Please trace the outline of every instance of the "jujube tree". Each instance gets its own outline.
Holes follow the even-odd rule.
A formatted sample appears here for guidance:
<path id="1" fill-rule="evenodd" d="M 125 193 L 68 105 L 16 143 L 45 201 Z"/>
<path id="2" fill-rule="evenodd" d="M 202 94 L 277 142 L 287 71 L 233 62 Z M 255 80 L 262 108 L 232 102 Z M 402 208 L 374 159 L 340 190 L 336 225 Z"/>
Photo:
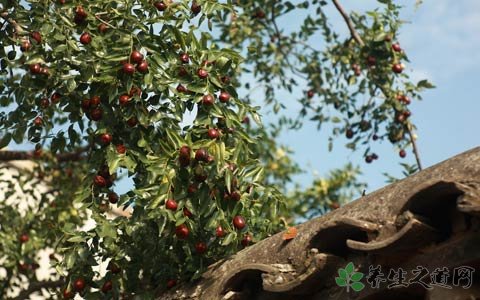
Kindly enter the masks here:
<path id="1" fill-rule="evenodd" d="M 372 143 L 385 139 L 396 145 L 401 157 L 405 156 L 405 148 L 412 145 L 418 158 L 408 104 L 419 95 L 420 89 L 432 87 L 427 81 L 411 83 L 403 70 L 407 57 L 397 40 L 400 8 L 391 1 L 381 0 L 383 10 L 349 17 L 337 1 L 307 1 L 296 4 L 289 1 L 70 1 L 4 1 L 0 3 L 1 35 L 0 120 L 0 148 L 12 143 L 34 145 L 32 151 L 0 151 L 1 160 L 27 159 L 35 162 L 34 171 L 22 172 L 2 187 L 5 197 L 0 203 L 0 255 L 6 275 L 0 294 L 4 298 L 14 286 L 28 283 L 24 294 L 50 287 L 58 288 L 58 295 L 67 299 L 78 293 L 87 299 L 140 295 L 149 299 L 180 282 L 197 279 L 208 265 L 294 223 L 297 217 L 307 217 L 336 208 L 364 186 L 357 181 L 358 169 L 350 165 L 332 172 L 330 177 L 316 180 L 310 189 L 288 192 L 286 186 L 300 169 L 290 158 L 288 149 L 275 141 L 284 128 L 299 128 L 306 116 L 321 124 L 328 122 L 335 124 L 330 142 L 338 135 L 345 135 L 350 140 L 348 148 L 362 150 L 368 163 L 378 158 Z M 34 274 L 38 251 L 48 248 L 59 278 L 48 282 L 39 281 Z M 329 24 L 325 10 L 328 5 L 334 5 L 345 20 L 352 36 L 341 36 Z M 297 117 L 292 118 L 283 113 L 287 103 L 278 97 L 279 89 L 295 95 L 301 108 Z M 268 106 L 278 117 L 278 124 L 262 127 L 258 104 Z M 287 29 L 277 21 L 294 13 L 302 15 L 304 20 Z M 18 193 L 13 192 L 18 188 L 34 202 L 29 210 L 19 209 Z M 129 192 L 120 194 L 117 188 L 124 177 L 134 181 Z M 130 211 L 132 215 L 109 218 L 111 206 Z M 261 88 L 265 99 L 252 99 L 253 84 Z M 316 49 L 310 40 L 322 39 L 322 49 Z M 93 220 L 96 225 L 81 229 L 87 219 Z M 35 192 L 39 185 L 47 187 L 44 193 Z M 418 168 L 406 165 L 410 173 Z M 108 271 L 97 269 L 103 263 Z"/>

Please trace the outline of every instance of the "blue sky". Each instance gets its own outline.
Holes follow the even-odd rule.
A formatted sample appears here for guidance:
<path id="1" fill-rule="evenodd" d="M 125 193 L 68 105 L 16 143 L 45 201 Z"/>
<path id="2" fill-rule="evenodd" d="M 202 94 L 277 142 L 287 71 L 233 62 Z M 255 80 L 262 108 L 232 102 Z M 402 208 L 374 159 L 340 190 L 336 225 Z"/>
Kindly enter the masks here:
<path id="1" fill-rule="evenodd" d="M 480 137 L 477 131 L 480 127 L 480 98 L 480 77 L 478 73 L 480 69 L 480 0 L 461 0 L 457 1 L 438 0 L 426 1 L 415 10 L 414 1 L 395 1 L 405 6 L 402 12 L 402 19 L 409 22 L 401 28 L 399 41 L 411 60 L 406 69 L 415 81 L 426 78 L 433 82 L 438 87 L 423 93 L 423 101 L 415 101 L 411 104 L 412 120 L 418 127 L 418 144 L 424 167 L 428 167 L 469 149 L 480 145 Z M 409 148 L 407 159 L 401 160 L 398 156 L 398 150 L 387 141 L 375 146 L 374 150 L 381 158 L 371 164 L 365 164 L 361 152 L 353 153 L 344 147 L 346 142 L 343 138 L 336 141 L 332 152 L 328 152 L 327 143 L 329 129 L 326 127 L 319 132 L 315 123 L 305 122 L 302 130 L 286 132 L 281 136 L 280 142 L 288 146 L 295 151 L 294 158 L 307 172 L 296 177 L 295 181 L 304 186 L 308 185 L 314 176 L 324 175 L 332 168 L 342 167 L 348 161 L 361 166 L 363 174 L 360 179 L 368 184 L 368 193 L 386 185 L 386 178 L 381 174 L 385 172 L 401 177 L 401 168 L 398 163 L 403 162 L 414 163 L 414 157 Z M 341 1 L 347 11 L 355 10 L 360 11 L 378 6 L 378 2 L 372 0 L 352 1 Z M 347 34 L 347 28 L 333 8 L 327 10 L 332 24 L 340 31 Z M 293 18 L 285 24 L 296 24 Z M 266 115 L 265 122 L 270 119 Z"/>

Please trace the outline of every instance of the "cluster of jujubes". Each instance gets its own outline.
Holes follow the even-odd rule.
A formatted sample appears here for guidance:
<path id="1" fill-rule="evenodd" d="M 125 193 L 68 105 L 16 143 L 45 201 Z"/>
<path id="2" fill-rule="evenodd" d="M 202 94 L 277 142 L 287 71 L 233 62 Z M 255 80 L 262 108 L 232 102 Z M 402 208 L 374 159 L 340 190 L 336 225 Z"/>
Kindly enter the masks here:
<path id="1" fill-rule="evenodd" d="M 398 143 L 405 140 L 405 126 L 408 126 L 407 121 L 411 114 L 410 110 L 405 107 L 411 103 L 410 97 L 402 93 L 394 95 L 390 95 L 387 91 L 383 91 L 388 98 L 387 102 L 390 108 L 393 112 L 393 121 L 387 129 L 387 133 L 383 136 L 378 134 L 378 126 L 372 126 L 372 122 L 365 119 L 355 123 L 351 123 L 345 130 L 345 135 L 347 139 L 353 139 L 356 135 L 360 136 L 362 132 L 369 133 L 369 136 L 374 142 L 386 136 L 393 143 Z M 403 64 L 399 62 L 403 57 L 404 53 L 399 43 L 391 43 L 391 37 L 387 35 L 384 41 L 385 44 L 378 43 L 380 48 L 375 50 L 377 55 L 372 54 L 368 54 L 365 59 L 364 64 L 367 71 L 366 76 L 370 76 L 374 79 L 378 71 L 383 69 L 384 65 L 389 63 L 385 57 L 393 58 L 394 62 L 391 65 L 391 71 L 396 74 L 402 73 L 405 68 Z M 362 66 L 358 63 L 354 63 L 350 66 L 355 76 L 362 76 Z M 379 157 L 374 153 L 365 153 L 365 163 L 371 163 Z M 388 48 L 385 45 L 392 45 Z M 382 57 L 381 61 L 377 56 Z M 401 155 L 402 158 L 406 156 Z"/>

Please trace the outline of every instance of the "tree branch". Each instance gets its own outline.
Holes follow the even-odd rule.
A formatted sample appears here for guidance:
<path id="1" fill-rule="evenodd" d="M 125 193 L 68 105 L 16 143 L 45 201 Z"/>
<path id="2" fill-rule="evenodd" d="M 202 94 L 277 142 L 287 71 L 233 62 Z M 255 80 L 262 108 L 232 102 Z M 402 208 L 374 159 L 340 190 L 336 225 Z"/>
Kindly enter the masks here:
<path id="1" fill-rule="evenodd" d="M 31 283 L 27 289 L 20 292 L 19 295 L 11 299 L 12 300 L 20 300 L 29 299 L 29 295 L 30 295 L 43 289 L 58 288 L 64 285 L 64 281 L 61 279 L 58 280 L 54 281 L 44 281 Z"/>
<path id="2" fill-rule="evenodd" d="M 409 122 L 406 126 L 410 139 L 410 141 L 412 145 L 414 154 L 417 164 L 418 168 L 421 172 L 422 168 L 423 170 L 422 166 L 418 149 L 415 138 L 412 131 L 412 126 Z"/>
<path id="3" fill-rule="evenodd" d="M 34 157 L 33 152 L 29 151 L 0 151 L 0 161 L 24 160 L 32 160 Z M 85 157 L 81 155 L 89 149 L 89 147 L 84 147 L 74 152 L 64 153 L 60 153 L 55 156 L 58 162 L 72 161 L 76 161 L 81 160 Z"/>
<path id="4" fill-rule="evenodd" d="M 363 47 L 365 45 L 363 41 L 356 30 L 353 23 L 341 5 L 338 1 L 339 0 L 332 0 L 335 6 L 342 16 L 346 23 L 348 27 L 352 37 L 359 45 Z"/>

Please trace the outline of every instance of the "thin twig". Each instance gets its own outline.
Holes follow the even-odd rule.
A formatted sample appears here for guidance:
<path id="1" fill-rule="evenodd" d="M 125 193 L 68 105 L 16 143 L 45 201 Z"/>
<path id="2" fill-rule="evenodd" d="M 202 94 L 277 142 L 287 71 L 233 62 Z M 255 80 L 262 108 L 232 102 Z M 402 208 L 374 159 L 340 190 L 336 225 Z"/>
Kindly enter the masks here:
<path id="1" fill-rule="evenodd" d="M 408 134 L 409 134 L 411 144 L 412 144 L 414 154 L 417 164 L 418 168 L 421 172 L 422 168 L 423 170 L 422 166 L 418 149 L 416 142 L 416 140 L 412 131 L 412 126 L 409 121 L 409 123 L 406 126 Z"/>
<path id="2" fill-rule="evenodd" d="M 281 39 L 282 37 L 281 32 L 276 21 L 275 8 L 276 1 L 272 1 L 271 16 L 271 21 L 274 27 L 274 29 L 277 41 L 277 46 L 285 61 L 292 71 L 295 74 L 306 81 L 308 78 L 302 74 L 298 72 L 296 68 L 290 63 L 288 55 L 284 52 L 281 43 Z"/>
<path id="3" fill-rule="evenodd" d="M 422 166 L 420 157 L 417 144 L 416 143 L 415 138 L 412 131 L 412 126 L 410 122 L 408 122 L 405 126 L 409 135 L 410 141 L 412 145 L 414 154 L 416 161 L 418 169 L 421 170 L 423 169 Z M 383 87 L 379 86 L 377 86 L 386 98 L 390 97 Z"/>
<path id="4" fill-rule="evenodd" d="M 363 47 L 365 45 L 363 41 L 356 30 L 353 23 L 341 5 L 338 1 L 339 0 L 332 0 L 335 6 L 342 16 L 346 23 L 348 27 L 352 37 L 359 45 Z"/>
<path id="5" fill-rule="evenodd" d="M 64 284 L 64 281 L 60 279 L 61 280 L 51 281 L 45 281 L 35 282 L 29 285 L 29 286 L 26 290 L 22 290 L 17 297 L 11 299 L 14 300 L 20 300 L 29 299 L 30 295 L 43 289 L 59 288 L 60 287 Z"/>

